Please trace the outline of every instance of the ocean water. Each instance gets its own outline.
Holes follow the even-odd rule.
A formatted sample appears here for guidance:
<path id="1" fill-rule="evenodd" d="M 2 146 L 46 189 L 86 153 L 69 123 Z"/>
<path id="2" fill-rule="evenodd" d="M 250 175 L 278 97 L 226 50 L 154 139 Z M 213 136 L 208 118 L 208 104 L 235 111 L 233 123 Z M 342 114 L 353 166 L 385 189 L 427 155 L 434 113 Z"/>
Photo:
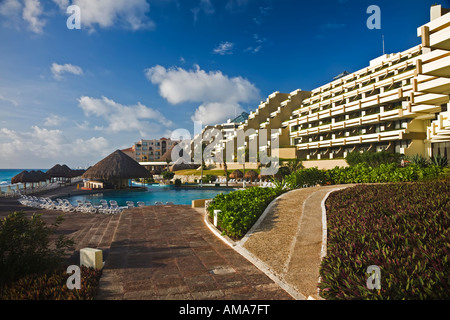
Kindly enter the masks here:
<path id="1" fill-rule="evenodd" d="M 47 169 L 0 169 L 0 187 L 4 187 L 11 184 L 11 179 L 18 174 L 25 170 L 29 171 L 34 170 L 40 170 L 46 173 Z"/>

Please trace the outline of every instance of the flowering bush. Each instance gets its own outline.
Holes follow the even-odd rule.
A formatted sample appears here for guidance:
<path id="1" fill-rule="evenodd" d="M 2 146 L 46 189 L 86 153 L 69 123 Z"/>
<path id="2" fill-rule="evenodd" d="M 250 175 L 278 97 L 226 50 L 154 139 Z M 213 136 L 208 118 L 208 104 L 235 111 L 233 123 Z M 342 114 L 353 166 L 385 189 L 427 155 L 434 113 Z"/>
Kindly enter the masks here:
<path id="1" fill-rule="evenodd" d="M 95 296 L 102 271 L 81 266 L 81 288 L 69 290 L 66 284 L 67 280 L 70 275 L 66 273 L 66 269 L 58 269 L 51 272 L 28 275 L 13 283 L 6 286 L 0 290 L 0 300 L 93 300 Z"/>
<path id="2" fill-rule="evenodd" d="M 449 259 L 450 253 L 449 239 L 450 213 L 449 195 L 450 191 L 450 180 L 440 180 L 427 182 L 374 185 L 363 185 L 335 192 L 326 200 L 328 237 L 327 256 L 323 259 L 320 271 L 321 278 L 320 295 L 326 299 L 450 299 Z M 365 272 L 370 265 L 377 265 L 381 270 L 381 289 L 372 291 L 365 286 L 369 275 Z"/>

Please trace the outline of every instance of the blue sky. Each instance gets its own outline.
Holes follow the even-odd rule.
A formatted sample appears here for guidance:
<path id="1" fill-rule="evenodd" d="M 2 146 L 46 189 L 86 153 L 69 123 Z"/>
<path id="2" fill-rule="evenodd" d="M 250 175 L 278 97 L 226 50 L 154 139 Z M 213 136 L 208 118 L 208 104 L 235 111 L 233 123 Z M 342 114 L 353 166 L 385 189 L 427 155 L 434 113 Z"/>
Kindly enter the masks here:
<path id="1" fill-rule="evenodd" d="M 261 0 L 0 0 L 0 168 L 48 168 L 57 163 L 64 163 L 74 168 L 92 165 L 115 150 L 128 147 L 142 138 L 149 139 L 167 137 L 176 129 L 183 128 L 193 132 L 193 120 L 208 124 L 221 123 L 241 112 L 255 110 L 260 102 L 276 91 L 289 93 L 297 89 L 310 90 L 327 83 L 344 70 L 352 72 L 367 66 L 370 60 L 382 55 L 382 34 L 385 38 L 386 53 L 400 52 L 421 43 L 416 34 L 417 28 L 429 21 L 429 8 L 436 0 L 406 1 L 327 0 L 309 1 Z M 370 15 L 366 11 L 370 5 L 377 5 L 381 11 L 381 30 L 369 30 L 365 24 Z M 66 22 L 70 15 L 66 12 L 68 5 L 78 5 L 81 16 L 81 29 L 68 30 Z M 450 7 L 449 0 L 440 2 L 445 7 Z"/>

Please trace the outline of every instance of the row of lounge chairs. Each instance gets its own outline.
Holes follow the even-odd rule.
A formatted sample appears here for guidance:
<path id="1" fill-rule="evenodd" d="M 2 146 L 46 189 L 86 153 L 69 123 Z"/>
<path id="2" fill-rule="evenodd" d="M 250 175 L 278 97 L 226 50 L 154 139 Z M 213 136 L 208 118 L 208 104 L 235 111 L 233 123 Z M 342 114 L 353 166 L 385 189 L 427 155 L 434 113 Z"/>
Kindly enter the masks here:
<path id="1" fill-rule="evenodd" d="M 66 199 L 59 199 L 53 200 L 48 197 L 40 197 L 23 195 L 17 200 L 23 205 L 38 208 L 53 210 L 59 210 L 65 212 L 79 212 L 95 214 L 95 213 L 106 214 L 114 214 L 119 213 L 126 209 L 145 206 L 145 202 L 139 201 L 136 204 L 132 201 L 126 201 L 127 206 L 119 206 L 115 200 L 110 200 L 109 203 L 105 200 L 100 200 L 100 205 L 95 206 L 88 200 L 83 201 L 81 200 L 77 200 L 77 205 L 73 205 Z M 155 202 L 155 205 L 165 205 L 161 202 Z M 174 202 L 166 202 L 166 205 L 174 205 Z"/>
<path id="2" fill-rule="evenodd" d="M 274 187 L 274 185 L 272 182 L 268 181 L 260 181 L 257 179 L 253 181 L 250 179 L 244 179 L 245 182 L 250 184 L 254 183 L 259 184 L 261 184 L 261 187 Z M 230 179 L 229 178 L 228 183 L 234 184 L 238 183 L 242 183 L 244 181 L 241 179 Z M 222 179 L 217 179 L 214 181 L 211 182 L 217 184 L 222 183 L 226 183 L 226 179 L 224 178 Z"/>
<path id="3" fill-rule="evenodd" d="M 51 210 L 59 210 L 65 212 L 79 212 L 88 213 L 115 214 L 120 212 L 125 209 L 129 208 L 130 206 L 120 207 L 115 200 L 110 200 L 109 205 L 106 200 L 101 200 L 99 206 L 95 206 L 88 200 L 85 201 L 77 200 L 77 205 L 73 205 L 66 199 L 59 199 L 53 200 L 47 197 L 43 197 L 29 196 L 24 195 L 17 200 L 22 204 L 27 206 Z M 142 206 L 146 204 L 142 203 L 138 203 L 138 206 Z"/>

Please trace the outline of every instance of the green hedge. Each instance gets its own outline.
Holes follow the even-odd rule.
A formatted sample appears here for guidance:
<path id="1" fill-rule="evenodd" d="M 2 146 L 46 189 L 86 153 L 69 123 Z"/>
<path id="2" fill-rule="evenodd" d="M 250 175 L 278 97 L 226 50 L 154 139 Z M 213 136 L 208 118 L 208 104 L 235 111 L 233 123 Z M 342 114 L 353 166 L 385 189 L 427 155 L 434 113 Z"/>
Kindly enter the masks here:
<path id="1" fill-rule="evenodd" d="M 410 182 L 437 178 L 444 170 L 439 166 L 432 165 L 423 168 L 417 165 L 411 165 L 404 167 L 398 167 L 396 163 L 386 164 L 381 164 L 377 167 L 372 167 L 365 163 L 360 163 L 355 165 L 347 167 L 338 167 L 328 170 L 322 170 L 315 168 L 301 169 L 285 177 L 286 184 L 289 189 L 314 186 L 318 184 L 322 185 L 337 184 L 366 183 Z"/>
<path id="2" fill-rule="evenodd" d="M 211 218 L 213 218 L 214 210 L 221 210 L 221 212 L 218 216 L 218 227 L 223 233 L 232 238 L 237 239 L 243 237 L 245 234 L 257 220 L 269 204 L 273 200 L 282 193 L 281 188 L 267 188 L 254 187 L 244 190 L 239 190 L 226 194 L 220 194 L 215 197 L 210 205 L 209 204 L 208 210 Z"/>
<path id="3" fill-rule="evenodd" d="M 372 167 L 377 167 L 383 164 L 390 164 L 392 163 L 399 164 L 404 157 L 404 155 L 397 153 L 390 153 L 385 151 L 377 152 L 364 152 L 362 153 L 358 151 L 353 151 L 346 156 L 346 162 L 351 166 L 357 165 L 363 163 L 364 163 Z"/>
<path id="4" fill-rule="evenodd" d="M 432 179 L 437 178 L 442 171 L 442 168 L 438 166 L 431 166 L 423 168 L 417 165 L 411 165 L 404 167 L 398 167 L 396 163 L 386 164 L 381 164 L 377 167 L 372 167 L 364 163 L 361 163 L 354 166 L 346 167 L 347 168 L 337 167 L 327 171 L 327 181 L 331 184 L 363 183 L 376 183 L 399 182 L 408 182 L 417 181 L 425 179 Z"/>
<path id="5" fill-rule="evenodd" d="M 450 213 L 449 195 L 450 191 L 450 180 L 437 180 L 427 182 L 374 185 L 362 185 L 336 192 L 330 195 L 326 202 L 328 239 L 327 248 L 327 256 L 323 259 L 320 270 L 321 282 L 319 287 L 321 296 L 326 299 L 450 299 L 449 259 L 450 253 L 449 239 Z M 381 290 L 370 291 L 365 285 L 369 275 L 365 272 L 370 265 L 377 265 L 381 270 Z"/>

